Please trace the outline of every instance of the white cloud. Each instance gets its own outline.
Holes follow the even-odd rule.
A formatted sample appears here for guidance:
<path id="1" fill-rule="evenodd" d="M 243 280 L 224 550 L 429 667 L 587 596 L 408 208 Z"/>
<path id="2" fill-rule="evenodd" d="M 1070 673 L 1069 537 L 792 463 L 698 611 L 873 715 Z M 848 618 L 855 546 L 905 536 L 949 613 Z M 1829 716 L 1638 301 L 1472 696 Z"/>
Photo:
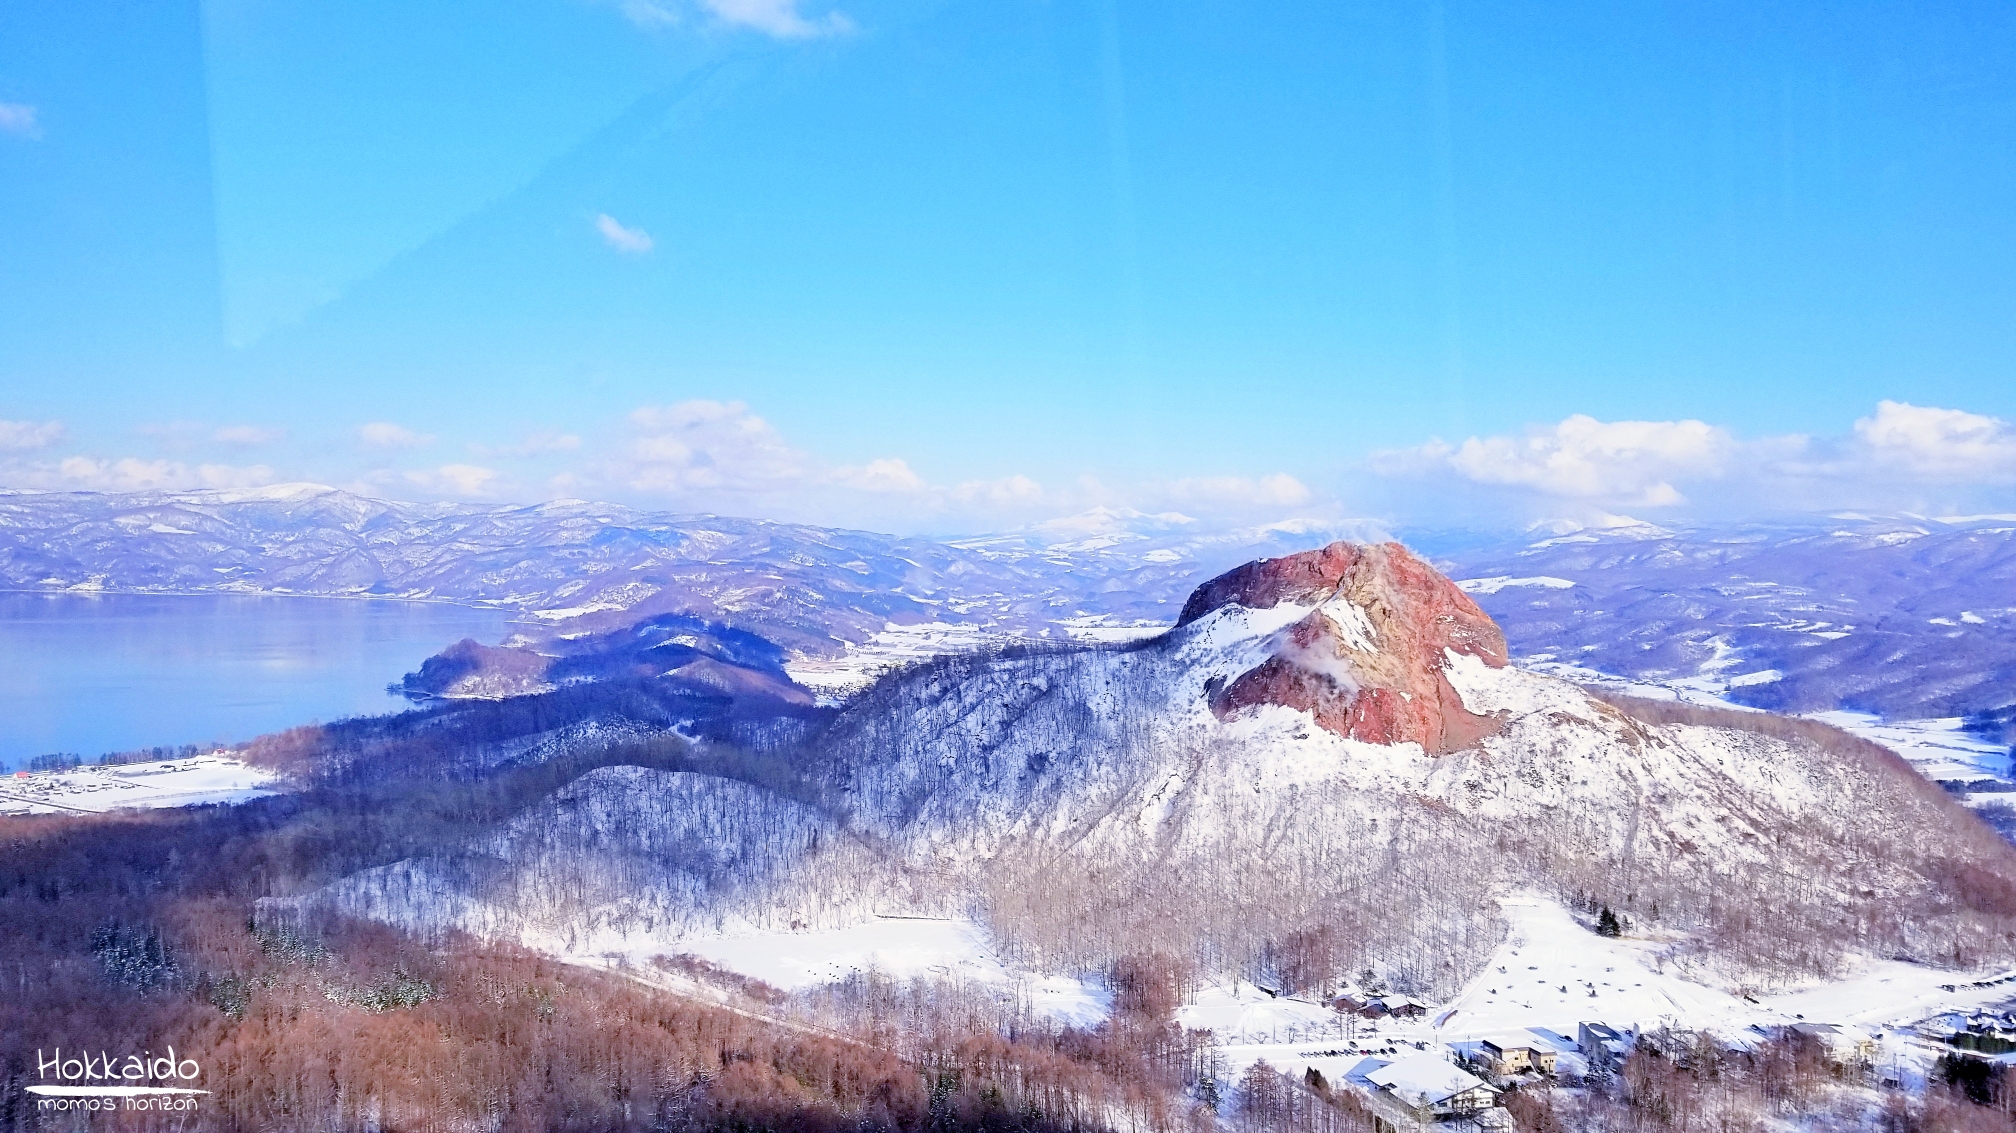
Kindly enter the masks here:
<path id="1" fill-rule="evenodd" d="M 1843 432 L 1828 436 L 1789 434 L 1744 438 L 1699 420 L 1603 422 L 1582 414 L 1519 434 L 1473 437 L 1454 447 L 1437 439 L 1421 446 L 1373 453 L 1370 469 L 1394 481 L 1455 480 L 1481 489 L 1511 489 L 1514 495 L 1441 492 L 1433 502 L 1445 514 L 1474 504 L 1557 517 L 1565 510 L 1577 523 L 1599 522 L 1606 509 L 1641 509 L 1687 505 L 1736 515 L 1761 511 L 1848 508 L 1943 513 L 1936 509 L 2004 508 L 2008 486 L 2016 482 L 2016 424 L 1978 413 L 1885 400 Z"/>
<path id="2" fill-rule="evenodd" d="M 456 463 L 444 465 L 434 469 L 405 473 L 405 479 L 410 483 L 431 491 L 444 491 L 464 497 L 482 497 L 490 495 L 501 475 L 497 471 L 476 465 Z"/>
<path id="3" fill-rule="evenodd" d="M 680 13 L 670 6 L 653 0 L 624 0 L 619 5 L 619 9 L 625 17 L 638 26 L 653 29 L 676 26 L 684 22 Z"/>
<path id="4" fill-rule="evenodd" d="M 73 486 L 102 491 L 126 491 L 181 486 L 175 482 L 188 470 L 180 464 L 164 460 L 144 461 L 131 457 L 112 461 L 76 456 L 63 459 L 56 468 L 60 477 Z"/>
<path id="5" fill-rule="evenodd" d="M 853 23 L 839 12 L 830 12 L 816 19 L 808 18 L 800 11 L 798 0 L 625 0 L 618 0 L 617 7 L 624 17 L 637 26 L 655 31 L 687 24 L 687 4 L 702 10 L 722 25 L 752 29 L 782 39 L 802 39 L 846 33 L 853 30 Z"/>
<path id="6" fill-rule="evenodd" d="M 249 447 L 271 443 L 283 439 L 288 432 L 283 428 L 248 425 L 219 426 L 211 435 L 211 439 L 220 444 L 242 447 Z"/>
<path id="7" fill-rule="evenodd" d="M 639 408 L 628 417 L 635 434 L 616 475 L 635 490 L 657 492 L 723 491 L 742 492 L 782 489 L 799 486 L 807 480 L 809 462 L 805 455 L 790 447 L 769 423 L 749 411 L 745 403 L 692 400 L 667 406 Z"/>
<path id="8" fill-rule="evenodd" d="M 1271 520 L 1314 499 L 1312 489 L 1287 473 L 1144 482 L 1113 489 L 1088 476 L 1057 489 L 1023 473 L 936 483 L 899 456 L 885 456 L 855 464 L 833 465 L 796 447 L 744 403 L 698 400 L 638 409 L 629 415 L 631 434 L 612 459 L 592 461 L 548 479 L 548 488 L 571 495 L 645 494 L 651 507 L 672 496 L 683 506 L 747 514 L 788 515 L 810 522 L 842 525 L 865 522 L 899 528 L 927 522 L 943 529 L 985 530 L 1094 506 L 1164 508 L 1176 504 L 1218 517 Z"/>
<path id="9" fill-rule="evenodd" d="M 30 139 L 40 139 L 42 136 L 36 107 L 28 104 L 0 102 L 0 132 Z"/>
<path id="10" fill-rule="evenodd" d="M 654 246 L 653 238 L 641 228 L 627 227 L 608 214 L 604 213 L 597 216 L 594 223 L 606 243 L 621 253 L 637 255 L 650 252 Z"/>
<path id="11" fill-rule="evenodd" d="M 1310 489 L 1294 477 L 1281 472 L 1257 478 L 1230 476 L 1177 479 L 1168 485 L 1166 493 L 1173 500 L 1217 505 L 1244 506 L 1295 507 L 1308 502 L 1313 497 Z"/>
<path id="12" fill-rule="evenodd" d="M 45 447 L 61 438 L 64 432 L 64 426 L 58 421 L 37 422 L 0 420 L 0 450 L 22 451 Z"/>
<path id="13" fill-rule="evenodd" d="M 39 486 L 114 492 L 198 488 L 244 488 L 260 486 L 274 482 L 274 472 L 264 465 L 236 466 L 218 464 L 188 465 L 170 460 L 142 460 L 137 458 L 103 459 L 75 456 L 64 459 L 40 475 L 30 474 L 29 479 Z"/>
<path id="14" fill-rule="evenodd" d="M 1642 507 L 1671 506 L 1685 501 L 1674 480 L 1715 477 L 1724 472 L 1737 447 L 1727 431 L 1697 420 L 1603 422 L 1578 413 L 1552 426 L 1532 429 L 1518 436 L 1471 437 L 1455 448 L 1437 439 L 1416 448 L 1374 453 L 1374 467 L 1389 474 L 1444 470 L 1479 484 L 1525 487 L 1550 496 L 1584 500 L 1602 500 Z"/>
<path id="15" fill-rule="evenodd" d="M 797 0 L 701 0 L 702 5 L 723 23 L 751 28 L 779 38 L 806 38 L 845 33 L 853 29 L 852 22 L 839 12 L 830 12 L 816 20 L 807 19 L 798 9 Z"/>
<path id="16" fill-rule="evenodd" d="M 360 440 L 369 447 L 385 449 L 416 448 L 430 443 L 436 438 L 432 435 L 423 435 L 398 424 L 389 422 L 372 422 L 360 426 L 357 431 Z"/>
<path id="17" fill-rule="evenodd" d="M 1932 480 L 1999 480 L 2016 473 L 2016 429 L 2001 419 L 1953 409 L 1916 406 L 1902 401 L 1881 400 L 1874 414 L 1854 422 L 1855 436 L 1877 464 Z"/>
<path id="18" fill-rule="evenodd" d="M 860 491 L 901 494 L 926 492 L 928 487 L 927 483 L 900 458 L 884 458 L 871 461 L 860 467 L 843 467 L 835 471 L 833 478 L 835 482 Z"/>

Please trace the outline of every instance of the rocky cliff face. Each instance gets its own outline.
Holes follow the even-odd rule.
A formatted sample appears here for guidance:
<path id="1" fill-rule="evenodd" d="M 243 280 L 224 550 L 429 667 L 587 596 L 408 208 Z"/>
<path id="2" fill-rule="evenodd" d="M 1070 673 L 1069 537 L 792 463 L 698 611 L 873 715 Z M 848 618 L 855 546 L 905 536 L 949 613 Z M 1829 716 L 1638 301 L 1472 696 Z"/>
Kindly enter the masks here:
<path id="1" fill-rule="evenodd" d="M 1474 657 L 1493 669 L 1506 664 L 1506 644 L 1497 626 L 1454 584 L 1396 542 L 1369 546 L 1338 542 L 1318 550 L 1247 564 L 1198 587 L 1182 611 L 1179 629 L 1231 605 L 1256 610 L 1309 606 L 1309 612 L 1276 633 L 1268 660 L 1211 691 L 1211 709 L 1223 720 L 1262 705 L 1278 705 L 1308 712 L 1318 726 L 1340 736 L 1378 744 L 1417 743 L 1433 755 L 1468 747 L 1499 728 L 1500 720 L 1468 711 L 1444 671 L 1452 654 Z"/>

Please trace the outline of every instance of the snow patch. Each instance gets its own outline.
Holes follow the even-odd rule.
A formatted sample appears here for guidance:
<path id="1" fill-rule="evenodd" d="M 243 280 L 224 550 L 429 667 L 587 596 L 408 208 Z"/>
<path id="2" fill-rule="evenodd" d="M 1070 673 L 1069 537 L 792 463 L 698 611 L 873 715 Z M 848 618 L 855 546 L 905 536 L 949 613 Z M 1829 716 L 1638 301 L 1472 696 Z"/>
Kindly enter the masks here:
<path id="1" fill-rule="evenodd" d="M 1319 608 L 1325 617 L 1335 626 L 1347 645 L 1356 652 L 1373 653 L 1378 651 L 1376 631 L 1365 611 L 1339 594 L 1323 603 Z"/>
<path id="2" fill-rule="evenodd" d="M 719 966 L 791 992 L 834 983 L 870 972 L 901 979 L 944 978 L 988 986 L 1023 999 L 1033 1012 L 1069 1026 L 1090 1027 L 1107 1018 L 1111 1005 L 1111 993 L 1093 981 L 1040 975 L 1012 967 L 1000 958 L 986 930 L 972 922 L 908 917 L 879 917 L 869 922 L 831 930 L 714 937 L 684 940 L 678 947 Z"/>
<path id="3" fill-rule="evenodd" d="M 1769 669 L 1730 678 L 1727 683 L 1730 688 L 1755 686 L 1777 682 L 1783 679 L 1783 673 L 1775 669 Z"/>
<path id="4" fill-rule="evenodd" d="M 1549 589 L 1569 589 L 1576 585 L 1573 581 L 1550 576 L 1516 577 L 1502 575 L 1483 578 L 1476 578 L 1456 581 L 1455 585 L 1466 593 L 1487 595 L 1497 593 L 1504 589 L 1516 587 L 1537 587 Z"/>
<path id="5" fill-rule="evenodd" d="M 1445 650 L 1444 674 L 1468 711 L 1475 715 L 1486 716 L 1504 712 L 1520 717 L 1548 711 L 1562 711 L 1588 716 L 1587 695 L 1571 684 L 1510 666 L 1494 669 L 1477 656 Z"/>

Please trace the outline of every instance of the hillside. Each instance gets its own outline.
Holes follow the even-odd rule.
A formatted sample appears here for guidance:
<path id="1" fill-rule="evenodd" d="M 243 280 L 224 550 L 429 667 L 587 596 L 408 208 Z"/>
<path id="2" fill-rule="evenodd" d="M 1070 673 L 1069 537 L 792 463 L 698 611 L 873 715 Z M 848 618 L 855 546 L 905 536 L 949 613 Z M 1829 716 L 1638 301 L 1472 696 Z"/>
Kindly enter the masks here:
<path id="1" fill-rule="evenodd" d="M 1313 986 L 1371 968 L 1401 986 L 1435 994 L 1458 987 L 1499 942 L 1496 892 L 1537 886 L 1571 907 L 1609 906 L 1676 941 L 1675 958 L 1761 984 L 1828 975 L 1862 957 L 1901 955 L 1963 967 L 2010 955 L 2016 924 L 2016 853 L 1895 757 L 1824 727 L 1733 713 L 1681 718 L 1597 699 L 1577 686 L 1509 666 L 1498 630 L 1463 592 L 1402 547 L 1342 545 L 1243 567 L 1198 589 L 1173 632 L 1133 647 L 1032 647 L 933 661 L 885 680 L 812 733 L 794 732 L 761 783 L 613 775 L 583 780 L 459 850 L 353 877 L 301 900 L 419 928 L 453 926 L 549 946 L 679 950 L 681 940 L 739 930 L 841 924 L 880 912 L 974 909 L 1013 955 L 1041 970 L 1096 969 L 1143 950 L 1195 957 L 1209 969 Z M 679 833 L 696 821 L 752 864 L 728 883 Z M 571 905 L 541 892 L 542 878 L 564 878 Z"/>
<path id="2" fill-rule="evenodd" d="M 1277 584 L 1248 586 L 1236 574 L 1200 589 L 1178 630 L 1139 648 L 947 660 L 882 684 L 844 712 L 832 729 L 827 773 L 853 825 L 901 844 L 909 861 L 959 873 L 989 895 L 1001 928 L 1056 957 L 1085 962 L 1143 940 L 1257 966 L 1327 933 L 1345 971 L 1375 963 L 1424 990 L 1447 986 L 1494 940 L 1486 894 L 1497 886 L 1540 883 L 1567 902 L 1601 902 L 1689 936 L 1699 954 L 1766 979 L 1829 971 L 1849 954 L 1907 952 L 1940 962 L 2006 954 L 2014 922 L 2005 879 L 1953 889 L 1956 876 L 2016 877 L 2011 850 L 1897 759 L 1826 729 L 1769 735 L 1732 713 L 1708 723 L 1637 719 L 1570 684 L 1504 665 L 1494 630 L 1464 595 L 1397 545 L 1339 554 L 1337 547 L 1245 569 Z M 1363 731 L 1372 702 L 1424 706 L 1445 681 L 1458 695 L 1396 734 Z M 1071 876 L 1063 889 L 1038 879 Z"/>

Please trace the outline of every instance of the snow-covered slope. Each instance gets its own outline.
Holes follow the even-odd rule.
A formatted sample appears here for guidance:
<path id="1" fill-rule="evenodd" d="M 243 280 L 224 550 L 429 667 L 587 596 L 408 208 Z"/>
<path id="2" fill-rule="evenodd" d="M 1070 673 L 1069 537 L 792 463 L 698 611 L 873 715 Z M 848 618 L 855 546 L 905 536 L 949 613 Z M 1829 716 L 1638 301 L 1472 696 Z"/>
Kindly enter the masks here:
<path id="1" fill-rule="evenodd" d="M 1491 734 L 1438 756 L 1415 740 L 1372 744 L 1295 703 L 1248 702 L 1227 713 L 1217 692 L 1293 652 L 1316 673 L 1335 662 L 1333 695 L 1346 704 L 1370 693 L 1353 674 L 1417 666 L 1386 651 L 1435 645 L 1421 625 L 1410 638 L 1368 612 L 1380 604 L 1359 594 L 1317 661 L 1293 632 L 1334 598 L 1232 588 L 1256 605 L 1227 600 L 1146 646 L 944 660 L 882 683 L 840 715 L 826 772 L 856 828 L 900 846 L 907 860 L 989 893 L 997 925 L 1031 947 L 1077 961 L 1130 948 L 1206 951 L 1264 963 L 1306 948 L 1337 948 L 1419 987 L 1439 987 L 1495 944 L 1493 889 L 1536 880 L 1566 898 L 1600 901 L 1692 936 L 1705 954 L 1758 977 L 1823 971 L 1854 951 L 1998 950 L 2008 908 L 1972 908 L 1945 895 L 1956 870 L 2015 877 L 2007 848 L 1902 764 L 1868 750 L 1736 728 L 1642 723 L 1566 683 L 1442 646 L 1431 664 Z"/>
<path id="2" fill-rule="evenodd" d="M 1177 628 L 1148 642 L 1106 647 L 1035 646 L 934 660 L 884 679 L 771 766 L 778 786 L 626 767 L 592 772 L 459 855 L 387 865 L 301 899 L 418 927 L 457 927 L 570 952 L 635 949 L 739 932 L 841 927 L 879 913 L 970 913 L 987 925 L 1016 964 L 1070 971 L 1149 951 L 1197 958 L 1219 972 L 1263 972 L 1291 989 L 1370 969 L 1405 989 L 1452 994 L 1500 944 L 1502 893 L 1534 888 L 1573 908 L 1613 907 L 1634 923 L 1676 939 L 1674 958 L 1753 986 L 1829 974 L 1860 958 L 1905 956 L 1958 965 L 2006 957 L 2016 933 L 2016 852 L 1894 756 L 1823 727 L 1752 713 L 1617 708 L 1572 684 L 1505 664 L 1498 632 L 1457 587 L 1397 545 L 1333 547 L 1239 569 L 1198 589 Z"/>
<path id="3" fill-rule="evenodd" d="M 858 922 L 895 898 L 882 857 L 814 810 L 754 784 L 714 776 L 619 766 L 592 770 L 458 854 L 398 862 L 359 873 L 301 898 L 262 902 L 262 916 L 327 907 L 425 932 L 451 928 L 485 937 L 512 939 L 560 953 L 623 951 L 734 932 L 825 929 Z"/>

